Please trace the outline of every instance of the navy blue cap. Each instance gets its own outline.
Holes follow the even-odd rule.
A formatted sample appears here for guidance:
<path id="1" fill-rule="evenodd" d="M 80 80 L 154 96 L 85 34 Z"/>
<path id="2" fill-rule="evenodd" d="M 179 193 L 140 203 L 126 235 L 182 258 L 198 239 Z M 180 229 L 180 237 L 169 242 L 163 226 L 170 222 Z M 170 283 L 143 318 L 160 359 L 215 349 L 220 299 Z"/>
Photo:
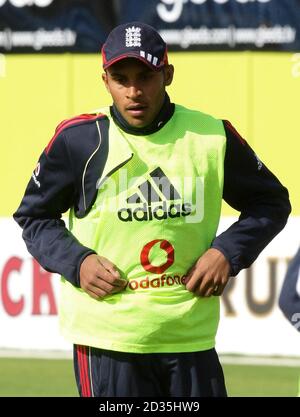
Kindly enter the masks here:
<path id="1" fill-rule="evenodd" d="M 168 63 L 167 52 L 167 45 L 157 31 L 149 25 L 142 22 L 136 21 L 120 25 L 113 29 L 108 36 L 102 48 L 103 68 L 106 69 L 111 65 L 123 59 L 131 57 L 138 59 L 148 65 L 153 70 L 160 70 L 164 65 Z"/>

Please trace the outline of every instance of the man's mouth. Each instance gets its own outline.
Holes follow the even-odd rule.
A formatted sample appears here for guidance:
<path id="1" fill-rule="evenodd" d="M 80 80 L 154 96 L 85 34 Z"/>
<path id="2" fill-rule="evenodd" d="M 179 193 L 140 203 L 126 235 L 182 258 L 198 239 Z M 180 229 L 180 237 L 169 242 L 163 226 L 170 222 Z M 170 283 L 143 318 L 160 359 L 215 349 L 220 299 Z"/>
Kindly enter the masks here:
<path id="1" fill-rule="evenodd" d="M 147 108 L 148 107 L 144 104 L 133 104 L 126 107 L 126 111 L 133 116 L 140 116 L 144 114 Z"/>

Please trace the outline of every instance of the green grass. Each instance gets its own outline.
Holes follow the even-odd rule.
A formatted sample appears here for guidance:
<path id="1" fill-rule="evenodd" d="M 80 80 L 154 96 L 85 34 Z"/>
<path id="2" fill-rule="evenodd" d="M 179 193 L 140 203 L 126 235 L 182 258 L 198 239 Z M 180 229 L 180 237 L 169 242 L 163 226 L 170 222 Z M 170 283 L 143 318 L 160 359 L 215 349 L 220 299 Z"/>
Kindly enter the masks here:
<path id="1" fill-rule="evenodd" d="M 299 368 L 279 366 L 265 366 L 243 365 L 223 365 L 227 389 L 229 396 L 236 396 L 271 397 L 296 397 L 298 393 L 298 381 L 300 374 Z"/>
<path id="2" fill-rule="evenodd" d="M 0 358 L 0 397 L 7 396 L 35 397 L 54 396 L 70 397 L 78 396 L 73 369 L 73 365 L 71 360 L 41 359 L 9 358 Z"/>
<path id="3" fill-rule="evenodd" d="M 78 396 L 74 377 L 72 361 L 70 360 L 7 358 L 0 358 L 0 397 L 8 396 L 13 397 L 21 396 L 22 397 L 32 397 L 53 396 L 74 397 Z M 282 396 L 293 397 L 297 396 L 298 386 L 299 368 L 273 366 L 229 365 L 225 364 L 223 367 L 229 396 Z"/>

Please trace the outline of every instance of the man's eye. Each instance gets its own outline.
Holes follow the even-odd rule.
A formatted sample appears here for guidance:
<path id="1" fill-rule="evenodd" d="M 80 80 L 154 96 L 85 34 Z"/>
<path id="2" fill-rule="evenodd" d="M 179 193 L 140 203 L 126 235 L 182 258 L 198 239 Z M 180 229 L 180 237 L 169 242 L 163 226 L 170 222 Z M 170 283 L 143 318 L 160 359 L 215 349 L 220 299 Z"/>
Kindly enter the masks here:
<path id="1" fill-rule="evenodd" d="M 125 81 L 126 80 L 122 77 L 116 77 L 114 78 L 117 83 L 124 83 Z"/>

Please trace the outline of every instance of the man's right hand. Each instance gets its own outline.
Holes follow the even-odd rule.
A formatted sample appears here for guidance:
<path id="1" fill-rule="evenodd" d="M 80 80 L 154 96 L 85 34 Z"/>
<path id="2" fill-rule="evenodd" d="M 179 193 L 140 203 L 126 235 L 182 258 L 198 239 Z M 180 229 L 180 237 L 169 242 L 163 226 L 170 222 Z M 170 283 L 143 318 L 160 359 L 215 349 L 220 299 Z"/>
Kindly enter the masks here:
<path id="1" fill-rule="evenodd" d="M 114 264 L 104 257 L 94 254 L 93 254 L 86 257 L 82 263 L 80 269 L 80 287 L 92 297 L 96 299 L 102 298 L 108 295 L 122 291 L 127 286 L 127 280 L 121 278 L 119 273 Z"/>

